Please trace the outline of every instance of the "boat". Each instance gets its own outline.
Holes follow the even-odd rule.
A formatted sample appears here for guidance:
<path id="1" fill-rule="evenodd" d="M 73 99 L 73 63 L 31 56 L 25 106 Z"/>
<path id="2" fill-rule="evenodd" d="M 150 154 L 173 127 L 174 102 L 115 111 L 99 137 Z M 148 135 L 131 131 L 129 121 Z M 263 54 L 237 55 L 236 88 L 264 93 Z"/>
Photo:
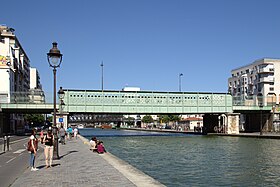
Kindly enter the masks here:
<path id="1" fill-rule="evenodd" d="M 79 129 L 84 128 L 84 125 L 82 124 L 80 124 L 76 127 Z"/>

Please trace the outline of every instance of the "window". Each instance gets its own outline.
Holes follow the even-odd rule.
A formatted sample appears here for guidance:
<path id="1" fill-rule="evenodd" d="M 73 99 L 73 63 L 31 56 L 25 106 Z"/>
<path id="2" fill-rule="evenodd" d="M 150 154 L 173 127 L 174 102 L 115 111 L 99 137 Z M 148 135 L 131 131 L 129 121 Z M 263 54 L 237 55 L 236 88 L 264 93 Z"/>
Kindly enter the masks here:
<path id="1" fill-rule="evenodd" d="M 4 38 L 0 36 L 0 41 L 1 43 L 5 43 L 5 39 Z"/>

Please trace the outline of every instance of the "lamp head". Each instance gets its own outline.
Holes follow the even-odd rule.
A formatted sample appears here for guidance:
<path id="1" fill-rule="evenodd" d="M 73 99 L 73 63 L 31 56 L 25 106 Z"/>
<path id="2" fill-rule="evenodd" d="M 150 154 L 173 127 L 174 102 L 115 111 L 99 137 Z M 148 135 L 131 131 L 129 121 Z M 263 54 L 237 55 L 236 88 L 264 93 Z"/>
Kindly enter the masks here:
<path id="1" fill-rule="evenodd" d="M 58 95 L 60 99 L 63 99 L 65 95 L 65 93 L 62 88 L 61 86 L 58 92 Z"/>
<path id="2" fill-rule="evenodd" d="M 49 50 L 49 54 L 48 52 L 47 55 L 48 61 L 50 66 L 55 68 L 60 66 L 60 65 L 62 61 L 62 54 L 61 54 L 59 49 L 57 47 L 57 43 L 55 42 L 51 43 L 53 44 L 53 47 Z"/>

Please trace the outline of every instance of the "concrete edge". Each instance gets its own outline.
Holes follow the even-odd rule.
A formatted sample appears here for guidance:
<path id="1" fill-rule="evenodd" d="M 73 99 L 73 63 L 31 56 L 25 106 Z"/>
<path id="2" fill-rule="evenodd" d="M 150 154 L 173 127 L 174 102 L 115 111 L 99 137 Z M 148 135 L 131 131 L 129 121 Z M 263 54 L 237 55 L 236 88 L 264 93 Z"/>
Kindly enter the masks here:
<path id="1" fill-rule="evenodd" d="M 139 187 L 148 187 L 146 186 L 153 187 L 161 187 L 165 186 L 158 181 L 141 171 L 124 161 L 110 153 L 107 152 L 106 154 L 101 154 L 100 156 L 104 159 L 111 165 L 121 173 L 129 180 L 134 184 Z M 84 143 L 85 144 L 89 145 L 89 140 L 80 135 L 79 136 L 80 138 Z"/>

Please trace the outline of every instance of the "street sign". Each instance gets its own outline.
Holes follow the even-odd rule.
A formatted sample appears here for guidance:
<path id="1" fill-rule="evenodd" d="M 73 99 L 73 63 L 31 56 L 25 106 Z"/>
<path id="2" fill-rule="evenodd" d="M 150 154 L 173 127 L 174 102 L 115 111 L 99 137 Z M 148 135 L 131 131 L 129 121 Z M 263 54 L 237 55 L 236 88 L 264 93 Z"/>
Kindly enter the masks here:
<path id="1" fill-rule="evenodd" d="M 59 122 L 62 123 L 63 122 L 63 118 L 59 118 Z"/>

